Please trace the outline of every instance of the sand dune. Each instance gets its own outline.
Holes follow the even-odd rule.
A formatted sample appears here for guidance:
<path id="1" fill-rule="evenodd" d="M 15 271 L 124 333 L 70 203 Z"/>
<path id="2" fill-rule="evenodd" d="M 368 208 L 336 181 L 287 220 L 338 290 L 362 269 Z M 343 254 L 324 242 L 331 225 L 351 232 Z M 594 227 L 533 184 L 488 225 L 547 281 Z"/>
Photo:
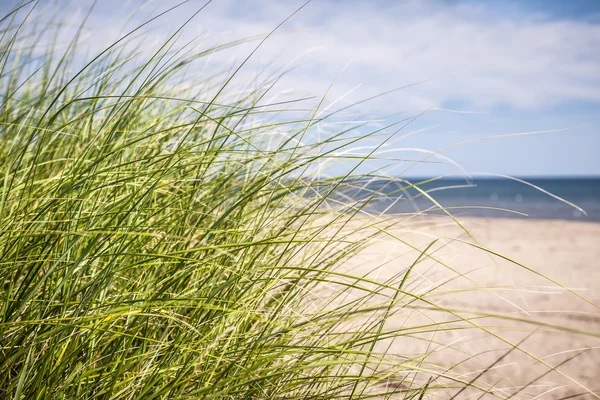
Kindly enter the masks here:
<path id="1" fill-rule="evenodd" d="M 452 379 L 469 382 L 477 376 L 489 385 L 499 397 L 556 399 L 571 396 L 578 399 L 600 398 L 600 309 L 590 303 L 600 304 L 600 224 L 557 220 L 496 219 L 460 218 L 463 228 L 448 218 L 406 219 L 399 218 L 387 233 L 343 267 L 349 271 L 384 281 L 404 270 L 418 257 L 419 251 L 438 238 L 426 257 L 415 266 L 407 285 L 410 292 L 422 294 L 426 301 L 415 301 L 396 313 L 387 325 L 388 329 L 424 325 L 455 320 L 457 315 L 464 317 L 488 317 L 437 326 L 436 332 L 418 332 L 378 344 L 380 349 L 401 359 L 428 352 L 432 353 L 413 373 L 398 377 L 395 384 L 409 386 L 411 380 L 424 381 L 431 375 L 427 371 L 441 371 L 452 365 Z M 476 390 L 465 390 L 457 398 L 478 398 L 481 392 Z M 439 392 L 441 398 L 450 398 L 456 391 Z M 521 343 L 520 350 L 510 351 L 512 344 Z M 482 250 L 476 246 L 490 249 L 506 258 Z M 489 317 L 494 313 L 504 315 L 510 319 Z M 484 326 L 488 332 L 475 328 L 474 324 Z M 472 247 L 461 240 L 477 244 Z M 560 287 L 549 280 L 556 281 L 565 287 Z M 545 276 L 538 276 L 530 270 L 534 270 Z M 448 311 L 431 310 L 442 307 Z"/>

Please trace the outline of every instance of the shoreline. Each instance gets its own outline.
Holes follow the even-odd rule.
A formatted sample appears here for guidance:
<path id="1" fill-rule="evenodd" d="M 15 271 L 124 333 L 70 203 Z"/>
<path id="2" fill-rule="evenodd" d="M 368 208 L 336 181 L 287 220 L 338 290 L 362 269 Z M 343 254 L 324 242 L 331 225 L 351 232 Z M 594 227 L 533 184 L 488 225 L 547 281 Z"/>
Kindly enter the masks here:
<path id="1" fill-rule="evenodd" d="M 600 219 L 584 219 L 582 218 L 578 219 L 558 217 L 554 218 L 516 215 L 512 216 L 490 216 L 468 215 L 459 215 L 450 213 L 457 219 L 492 220 L 508 220 L 531 221 L 551 221 L 570 222 L 594 224 L 600 224 Z M 449 218 L 447 214 L 440 213 L 432 214 L 421 214 L 415 215 L 415 213 L 386 213 L 380 215 L 383 216 L 393 218 L 422 218 L 426 219 L 431 218 L 436 218 L 445 219 Z M 371 217 L 380 214 L 371 212 L 365 212 L 361 214 Z"/>

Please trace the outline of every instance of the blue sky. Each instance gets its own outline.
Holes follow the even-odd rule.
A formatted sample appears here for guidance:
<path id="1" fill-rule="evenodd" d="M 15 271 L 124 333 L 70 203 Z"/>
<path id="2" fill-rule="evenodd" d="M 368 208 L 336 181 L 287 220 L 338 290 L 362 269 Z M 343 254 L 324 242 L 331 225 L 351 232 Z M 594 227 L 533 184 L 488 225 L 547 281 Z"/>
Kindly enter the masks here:
<path id="1" fill-rule="evenodd" d="M 600 1 L 569 0 L 487 1 L 457 0 L 403 1 L 314 0 L 297 14 L 259 50 L 237 79 L 242 83 L 267 65 L 292 65 L 298 67 L 279 83 L 279 91 L 294 95 L 323 95 L 331 82 L 339 76 L 325 103 L 341 106 L 393 88 L 421 81 L 427 81 L 361 106 L 352 118 L 378 119 L 378 125 L 391 121 L 381 116 L 399 112 L 418 113 L 427 109 L 432 110 L 408 127 L 397 142 L 390 143 L 389 152 L 399 156 L 417 148 L 431 151 L 440 150 L 470 173 L 481 172 L 522 176 L 559 175 L 600 175 Z M 188 38 L 197 35 L 216 42 L 267 33 L 300 6 L 302 1 L 260 1 L 214 0 L 185 31 Z M 114 38 L 122 28 L 125 16 L 139 1 L 99 1 L 87 31 L 92 44 L 99 45 Z M 157 43 L 195 9 L 203 5 L 203 1 L 193 0 L 157 23 L 144 44 L 149 47 Z M 448 174 L 458 172 L 455 166 L 421 164 L 406 172 L 411 175 Z M 242 59 L 253 47 L 244 45 L 211 61 L 215 67 Z M 149 1 L 131 24 L 170 6 L 175 2 Z M 68 9 L 75 21 L 81 16 L 73 10 L 82 9 L 90 2 L 43 2 L 44 6 Z M 564 129 L 564 131 L 479 140 L 475 139 L 497 135 Z M 0 0 L 4 11 L 15 2 Z M 460 142 L 469 143 L 449 149 L 444 148 Z"/>

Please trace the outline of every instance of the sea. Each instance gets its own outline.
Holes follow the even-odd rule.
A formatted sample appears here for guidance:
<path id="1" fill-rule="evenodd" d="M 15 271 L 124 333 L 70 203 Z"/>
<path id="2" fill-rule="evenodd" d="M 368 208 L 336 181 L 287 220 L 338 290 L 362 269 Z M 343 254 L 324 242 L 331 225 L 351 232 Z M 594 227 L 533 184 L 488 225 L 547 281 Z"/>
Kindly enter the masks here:
<path id="1" fill-rule="evenodd" d="M 334 197 L 363 202 L 365 211 L 389 214 L 400 214 L 420 212 L 424 214 L 442 214 L 449 212 L 456 216 L 508 218 L 553 219 L 588 221 L 600 221 L 600 177 L 521 177 L 514 179 L 495 177 L 487 177 L 463 178 L 448 177 L 440 179 L 427 178 L 395 179 L 364 178 L 352 181 L 344 181 L 343 189 Z"/>

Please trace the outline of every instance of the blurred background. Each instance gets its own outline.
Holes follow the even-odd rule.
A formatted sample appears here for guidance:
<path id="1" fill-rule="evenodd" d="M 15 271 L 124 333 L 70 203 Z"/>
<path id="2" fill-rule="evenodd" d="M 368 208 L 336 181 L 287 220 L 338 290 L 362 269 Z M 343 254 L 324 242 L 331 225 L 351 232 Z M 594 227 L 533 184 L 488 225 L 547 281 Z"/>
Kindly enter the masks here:
<path id="1" fill-rule="evenodd" d="M 293 106 L 307 111 L 319 107 L 316 118 L 338 110 L 336 115 L 317 125 L 312 135 L 327 135 L 352 126 L 363 133 L 382 130 L 353 150 L 362 156 L 386 139 L 373 159 L 361 164 L 354 172 L 414 178 L 451 175 L 470 186 L 472 177 L 507 175 L 529 179 L 545 178 L 534 183 L 586 209 L 593 219 L 600 219 L 600 181 L 591 178 L 600 176 L 600 49 L 600 2 L 583 0 L 503 1 L 434 0 L 424 1 L 286 1 L 192 0 L 182 3 L 167 1 L 42 1 L 31 12 L 42 14 L 49 24 L 66 14 L 71 25 L 56 42 L 65 48 L 83 20 L 88 18 L 81 36 L 89 59 L 129 31 L 165 11 L 172 9 L 135 33 L 136 52 L 149 55 L 173 34 L 178 36 L 177 46 L 184 51 L 202 50 L 217 44 L 250 40 L 201 59 L 186 80 L 204 80 L 218 72 L 230 74 L 252 53 L 251 57 L 235 75 L 229 87 L 251 88 L 276 77 L 277 81 L 263 103 L 307 97 Z M 521 191 L 522 185 L 497 187 L 480 179 L 479 190 L 467 193 L 480 205 L 515 206 L 518 211 L 540 217 L 583 218 L 584 212 L 534 191 Z M 348 164 L 325 165 L 319 175 L 342 175 L 355 166 Z M 465 191 L 445 191 L 439 195 L 448 197 L 451 204 L 464 202 Z M 6 12 L 20 2 L 3 1 L 1 12 Z M 207 94 L 219 88 L 207 88 Z M 457 186 L 454 181 L 443 186 Z"/>

